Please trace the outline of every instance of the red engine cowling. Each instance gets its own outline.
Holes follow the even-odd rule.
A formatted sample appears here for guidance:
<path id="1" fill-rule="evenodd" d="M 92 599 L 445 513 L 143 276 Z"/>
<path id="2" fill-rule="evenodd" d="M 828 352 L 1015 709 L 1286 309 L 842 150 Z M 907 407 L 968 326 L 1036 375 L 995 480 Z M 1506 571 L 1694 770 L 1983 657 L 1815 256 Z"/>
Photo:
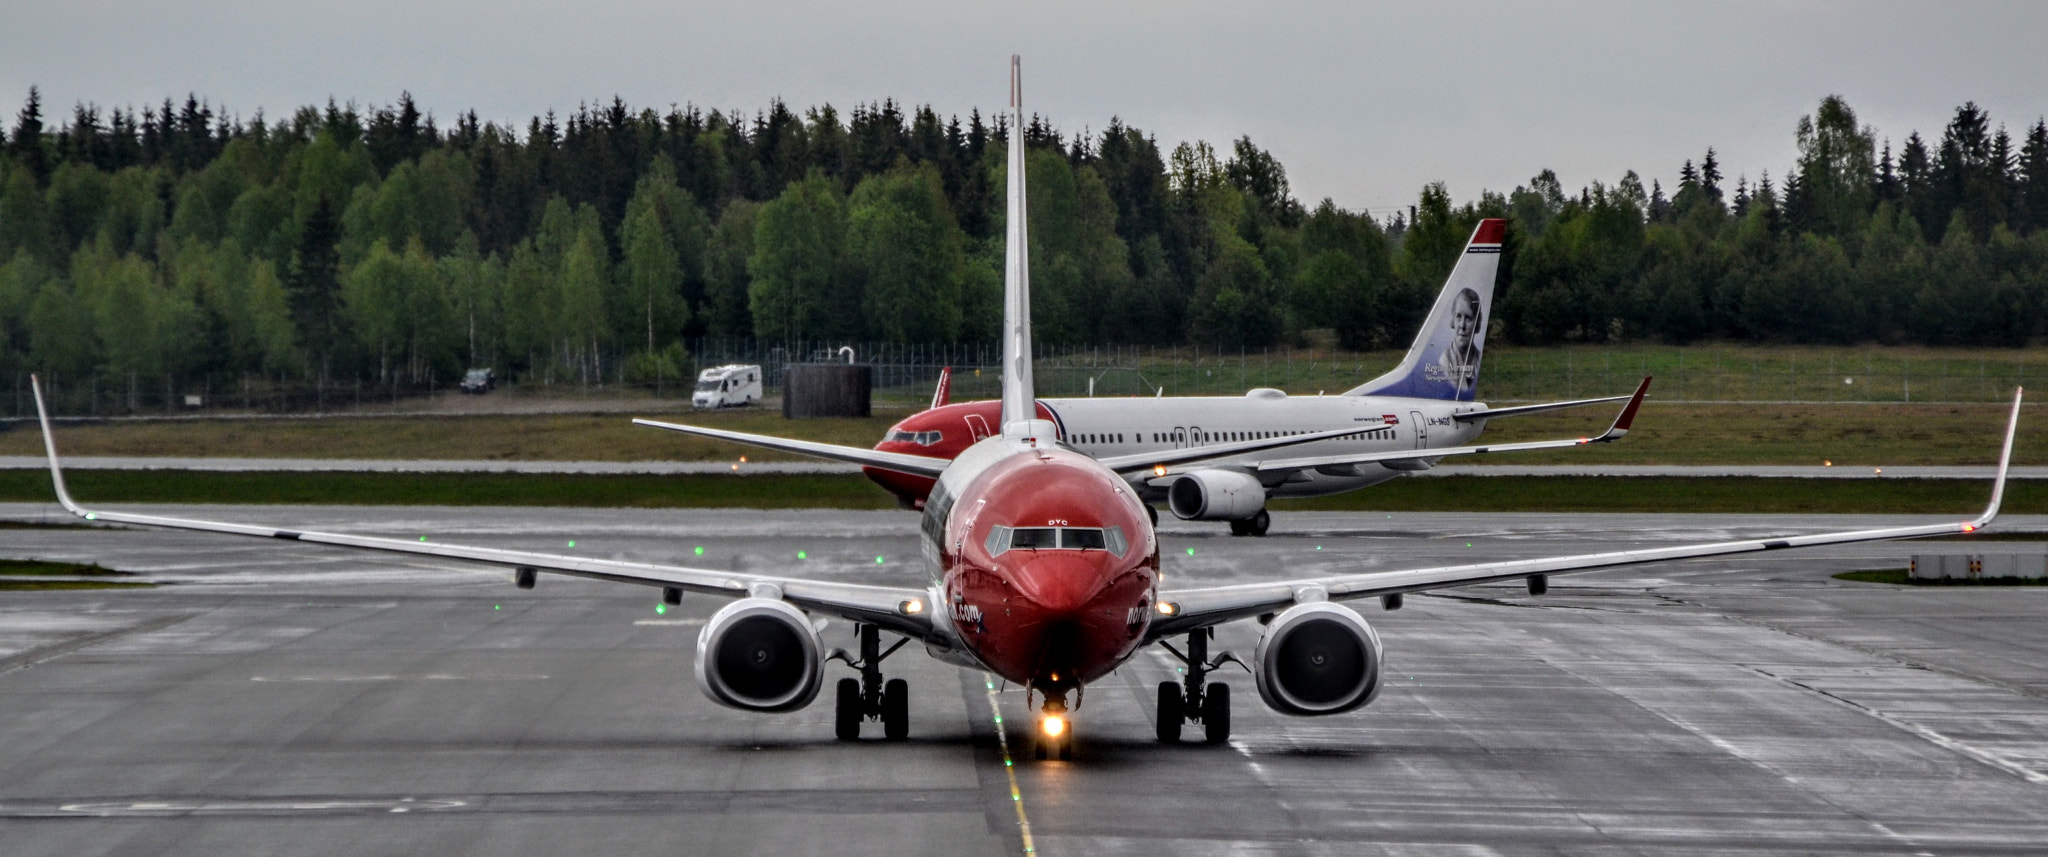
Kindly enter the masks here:
<path id="1" fill-rule="evenodd" d="M 798 710 L 810 704 L 819 693 L 823 678 L 821 643 L 811 621 L 796 607 L 778 599 L 755 597 L 736 600 L 717 612 L 706 623 L 698 638 L 695 675 L 698 686 L 710 699 L 731 707 L 749 711 L 778 712 Z"/>
<path id="2" fill-rule="evenodd" d="M 1289 715 L 1314 716 L 1347 712 L 1372 702 L 1379 690 L 1383 649 L 1375 632 L 1356 611 L 1329 601 L 1298 604 L 1276 616 L 1269 624 L 1255 651 L 1254 668 L 1256 683 L 1262 699 L 1271 709 Z"/>

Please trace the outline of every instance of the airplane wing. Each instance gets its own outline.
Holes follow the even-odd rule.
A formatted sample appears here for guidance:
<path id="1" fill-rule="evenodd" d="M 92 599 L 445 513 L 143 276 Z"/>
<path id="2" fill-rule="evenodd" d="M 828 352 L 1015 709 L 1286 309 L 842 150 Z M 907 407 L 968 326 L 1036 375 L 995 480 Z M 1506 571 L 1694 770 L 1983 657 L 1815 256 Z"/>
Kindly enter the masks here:
<path id="1" fill-rule="evenodd" d="M 1800 547 L 1971 533 L 1991 523 L 2000 509 L 2023 395 L 2016 391 L 1989 505 L 1978 517 L 1968 521 L 1794 535 L 1602 553 L 1322 577 L 1281 582 L 1249 584 L 1160 592 L 1160 615 L 1153 622 L 1148 636 L 1154 640 L 1239 618 L 1277 612 L 1301 602 L 1351 600 L 1553 574 L 1575 573 L 1654 562 L 1710 557 Z"/>
<path id="2" fill-rule="evenodd" d="M 1492 408 L 1454 414 L 1452 418 L 1459 422 L 1469 422 L 1489 420 L 1495 418 L 1523 415 L 1611 402 L 1628 400 L 1631 396 L 1609 396 L 1596 398 L 1542 403 L 1538 404 L 1503 408 Z"/>
<path id="3" fill-rule="evenodd" d="M 438 543 L 382 537 L 283 529 L 265 526 L 88 509 L 78 505 L 68 493 L 38 380 L 31 378 L 55 492 L 61 505 L 72 514 L 89 521 L 264 538 L 487 564 L 707 594 L 728 598 L 777 594 L 799 607 L 857 622 L 869 623 L 925 641 L 939 634 L 932 621 L 928 593 L 922 589 L 871 586 L 809 580 L 787 577 Z"/>
<path id="4" fill-rule="evenodd" d="M 1596 436 L 1557 440 L 1344 454 L 1259 461 L 1254 468 L 1261 473 L 1302 470 L 1319 468 L 1329 470 L 1370 463 L 1423 461 L 1449 457 L 1518 451 L 1573 447 L 1614 441 L 1627 434 L 1646 394 L 1652 379 L 1646 376 L 1607 430 Z"/>
<path id="5" fill-rule="evenodd" d="M 692 435 L 729 441 L 915 475 L 935 478 L 951 463 L 949 459 L 881 451 L 865 448 L 799 440 L 634 418 L 634 424 Z"/>

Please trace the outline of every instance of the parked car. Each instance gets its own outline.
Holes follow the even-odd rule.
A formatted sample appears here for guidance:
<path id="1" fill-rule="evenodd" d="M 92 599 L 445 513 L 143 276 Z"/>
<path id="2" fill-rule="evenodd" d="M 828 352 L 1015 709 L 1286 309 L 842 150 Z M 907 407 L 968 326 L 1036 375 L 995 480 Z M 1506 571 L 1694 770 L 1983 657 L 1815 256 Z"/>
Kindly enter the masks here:
<path id="1" fill-rule="evenodd" d="M 474 368 L 469 370 L 460 384 L 460 388 L 463 393 L 474 394 L 481 394 L 491 391 L 495 386 L 495 370 L 490 368 Z"/>

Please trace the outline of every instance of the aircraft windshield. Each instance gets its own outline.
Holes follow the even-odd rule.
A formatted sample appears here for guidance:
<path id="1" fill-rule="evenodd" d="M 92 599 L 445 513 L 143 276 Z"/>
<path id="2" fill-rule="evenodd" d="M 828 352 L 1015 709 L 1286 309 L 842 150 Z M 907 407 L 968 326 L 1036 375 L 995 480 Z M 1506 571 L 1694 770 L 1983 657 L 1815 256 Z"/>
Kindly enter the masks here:
<path id="1" fill-rule="evenodd" d="M 1121 527 L 1094 528 L 1056 527 L 1037 527 L 1015 528 L 996 526 L 991 529 L 984 545 L 992 557 L 1013 550 L 1106 550 L 1119 557 L 1123 556 L 1129 547 Z"/>
<path id="2" fill-rule="evenodd" d="M 914 432 L 901 430 L 896 430 L 888 433 L 885 438 L 885 442 L 896 442 L 915 443 L 922 446 L 928 446 L 938 443 L 941 439 L 941 432 L 935 431 Z"/>

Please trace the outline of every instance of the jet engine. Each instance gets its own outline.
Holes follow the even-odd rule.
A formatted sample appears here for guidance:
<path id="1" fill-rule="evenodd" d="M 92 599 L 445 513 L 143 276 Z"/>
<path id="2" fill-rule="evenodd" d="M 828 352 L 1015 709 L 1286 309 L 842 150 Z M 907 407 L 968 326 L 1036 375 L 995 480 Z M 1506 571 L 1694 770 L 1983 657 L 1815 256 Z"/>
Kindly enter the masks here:
<path id="1" fill-rule="evenodd" d="M 1383 648 L 1375 632 L 1358 613 L 1344 606 L 1323 601 L 1298 604 L 1273 618 L 1257 646 L 1254 660 L 1256 685 L 1263 701 L 1272 709 L 1285 714 L 1307 716 L 1338 714 L 1370 703 L 1378 693 Z"/>
<path id="2" fill-rule="evenodd" d="M 709 618 L 698 637 L 695 676 L 699 688 L 715 702 L 749 711 L 780 712 L 798 710 L 810 704 L 819 693 L 823 678 L 821 642 L 809 618 L 793 606 L 779 599 L 752 597 L 732 602 Z"/>
<path id="3" fill-rule="evenodd" d="M 1214 469 L 1190 472 L 1175 479 L 1168 488 L 1168 504 L 1171 511 L 1182 520 L 1242 520 L 1251 518 L 1263 509 L 1266 496 L 1265 488 L 1255 477 L 1240 472 Z"/>

